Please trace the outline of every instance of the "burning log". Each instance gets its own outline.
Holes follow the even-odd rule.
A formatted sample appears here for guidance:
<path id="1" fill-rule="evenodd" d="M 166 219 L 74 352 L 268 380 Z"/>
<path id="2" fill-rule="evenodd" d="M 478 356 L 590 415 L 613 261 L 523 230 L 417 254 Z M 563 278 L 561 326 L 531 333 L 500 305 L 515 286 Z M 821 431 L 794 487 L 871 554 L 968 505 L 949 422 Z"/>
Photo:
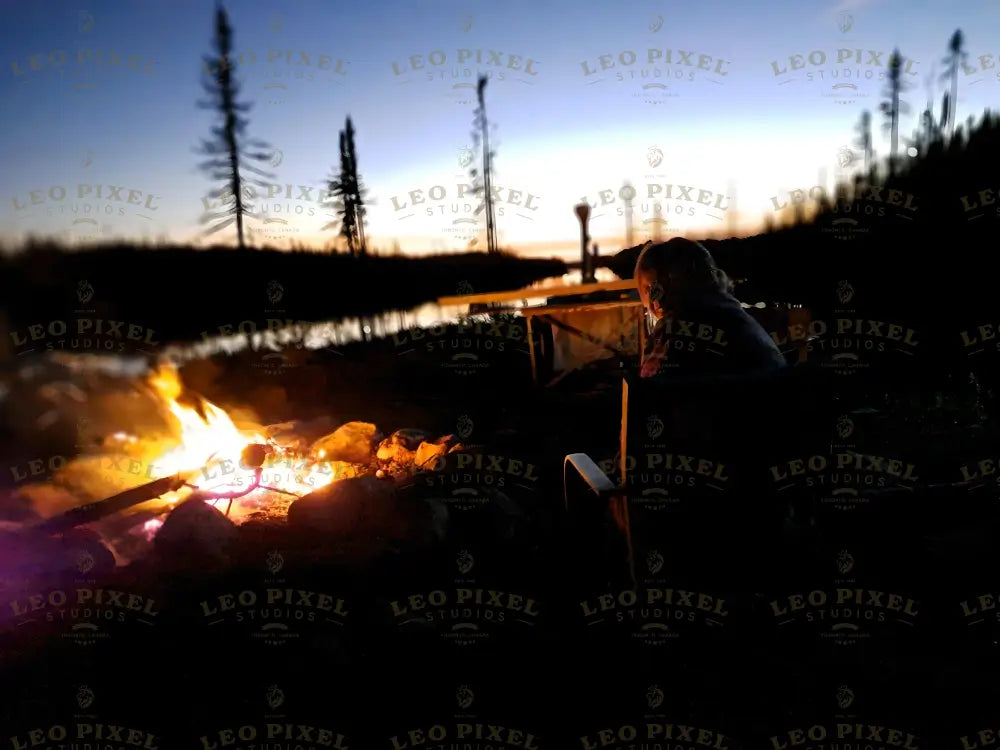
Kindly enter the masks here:
<path id="1" fill-rule="evenodd" d="M 71 509 L 62 514 L 46 520 L 31 528 L 36 531 L 46 534 L 59 534 L 81 525 L 91 523 L 109 515 L 157 498 L 165 494 L 178 490 L 185 485 L 185 478 L 178 474 L 159 479 L 137 487 L 124 491 L 106 499 Z"/>
<path id="2" fill-rule="evenodd" d="M 444 537 L 447 518 L 445 507 L 432 499 L 400 494 L 397 485 L 446 454 L 462 448 L 451 435 L 436 440 L 424 430 L 400 429 L 385 437 L 372 422 L 348 422 L 329 433 L 333 423 L 327 417 L 307 422 L 285 422 L 267 427 L 233 422 L 233 415 L 185 389 L 174 367 L 161 367 L 146 377 L 145 387 L 157 408 L 150 413 L 169 417 L 171 430 L 151 429 L 155 436 L 119 431 L 101 445 L 102 450 L 70 462 L 50 484 L 42 486 L 48 507 L 29 495 L 34 514 L 26 535 L 37 538 L 64 534 L 78 527 L 102 521 L 100 531 L 119 560 L 138 559 L 152 539 L 155 550 L 172 558 L 218 561 L 227 557 L 235 528 L 247 521 L 275 521 L 286 532 L 320 547 L 351 542 L 372 547 L 400 542 L 427 544 Z M 168 476 L 123 490 L 112 481 L 140 482 L 143 467 Z M 88 553 L 97 562 L 106 563 L 106 550 L 96 549 Z M 192 491 L 191 497 L 170 512 L 159 526 L 165 510 Z M 114 493 L 118 494 L 61 512 L 72 504 Z M 121 512 L 146 502 L 151 513 Z M 223 508 L 209 504 L 228 500 Z"/>

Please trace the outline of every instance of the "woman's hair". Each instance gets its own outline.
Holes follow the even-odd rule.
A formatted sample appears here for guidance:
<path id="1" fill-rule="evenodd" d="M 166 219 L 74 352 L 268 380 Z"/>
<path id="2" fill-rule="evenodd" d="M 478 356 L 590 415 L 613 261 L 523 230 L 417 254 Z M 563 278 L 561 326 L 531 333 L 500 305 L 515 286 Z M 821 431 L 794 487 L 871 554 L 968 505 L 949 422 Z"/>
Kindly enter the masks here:
<path id="1" fill-rule="evenodd" d="M 640 271 L 651 272 L 667 297 L 684 297 L 712 293 L 732 294 L 733 284 L 724 271 L 718 267 L 708 250 L 698 242 L 678 236 L 666 242 L 647 245 L 638 258 L 636 266 L 636 276 Z"/>

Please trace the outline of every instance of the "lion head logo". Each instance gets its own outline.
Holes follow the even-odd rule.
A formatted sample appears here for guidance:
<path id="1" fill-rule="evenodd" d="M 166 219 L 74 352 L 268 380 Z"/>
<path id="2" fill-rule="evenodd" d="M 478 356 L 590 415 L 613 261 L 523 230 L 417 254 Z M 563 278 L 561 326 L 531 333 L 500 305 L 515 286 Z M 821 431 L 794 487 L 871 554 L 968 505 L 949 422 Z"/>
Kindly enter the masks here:
<path id="1" fill-rule="evenodd" d="M 855 695 L 852 689 L 846 685 L 840 685 L 836 692 L 836 701 L 839 708 L 844 709 L 848 708 L 854 701 Z"/>
<path id="2" fill-rule="evenodd" d="M 473 420 L 467 415 L 462 414 L 458 419 L 456 429 L 458 436 L 462 439 L 467 439 L 472 434 L 474 427 Z"/>
<path id="3" fill-rule="evenodd" d="M 90 302 L 94 295 L 94 289 L 90 283 L 86 280 L 82 280 L 78 282 L 76 293 L 80 303 L 83 304 Z"/>
<path id="4" fill-rule="evenodd" d="M 464 147 L 458 150 L 458 163 L 461 168 L 466 168 L 474 161 L 474 153 L 471 148 Z"/>
<path id="5" fill-rule="evenodd" d="M 844 304 L 848 303 L 854 298 L 855 290 L 848 280 L 841 280 L 837 285 L 836 292 L 838 301 Z"/>
<path id="6" fill-rule="evenodd" d="M 468 295 L 474 293 L 474 290 L 472 286 L 467 280 L 462 280 L 458 285 L 456 289 L 458 295 Z"/>
<path id="7" fill-rule="evenodd" d="M 78 31 L 81 33 L 88 33 L 93 30 L 95 23 L 94 17 L 90 11 L 86 10 L 80 10 L 78 14 Z"/>
<path id="8" fill-rule="evenodd" d="M 266 703 L 270 709 L 275 709 L 281 706 L 284 702 L 285 696 L 282 690 L 276 685 L 271 684 L 266 690 L 265 695 Z"/>
<path id="9" fill-rule="evenodd" d="M 456 701 L 458 706 L 462 709 L 468 709 L 474 701 L 474 696 L 473 692 L 468 685 L 460 685 L 456 692 Z"/>
<path id="10" fill-rule="evenodd" d="M 839 167 L 843 169 L 848 167 L 854 163 L 857 157 L 853 150 L 846 146 L 842 146 L 837 153 L 837 159 Z"/>
<path id="11" fill-rule="evenodd" d="M 283 161 L 283 151 L 280 149 L 274 149 L 270 156 L 269 165 L 274 168 L 280 166 Z"/>
<path id="12" fill-rule="evenodd" d="M 841 33 L 846 33 L 853 27 L 854 21 L 853 17 L 848 12 L 842 12 L 838 18 L 838 27 Z"/>
<path id="13" fill-rule="evenodd" d="M 649 416 L 646 421 L 647 430 L 648 436 L 652 439 L 658 438 L 663 432 L 665 428 L 664 422 L 658 417 L 660 416 L 654 414 Z"/>
<path id="14" fill-rule="evenodd" d="M 79 708 L 86 709 L 93 705 L 96 697 L 92 689 L 86 685 L 81 685 L 77 691 L 76 696 L 76 700 Z"/>
<path id="15" fill-rule="evenodd" d="M 661 553 L 656 550 L 652 550 L 646 554 L 646 562 L 649 572 L 654 575 L 661 571 L 664 565 L 664 559 Z"/>
<path id="16" fill-rule="evenodd" d="M 456 563 L 457 567 L 460 573 L 465 574 L 469 572 L 474 566 L 475 562 L 474 558 L 468 550 L 462 550 L 457 554 Z"/>
<path id="17" fill-rule="evenodd" d="M 662 15 L 658 14 L 650 20 L 648 27 L 652 33 L 656 33 L 663 27 L 664 21 Z"/>
<path id="18" fill-rule="evenodd" d="M 662 690 L 659 686 L 654 684 L 655 685 L 650 685 L 646 693 L 647 704 L 649 708 L 654 710 L 658 708 L 663 704 L 665 696 Z"/>
<path id="19" fill-rule="evenodd" d="M 838 435 L 841 439 L 845 439 L 849 437 L 853 434 L 855 427 L 853 420 L 848 415 L 843 415 L 838 418 L 836 425 L 836 430 Z"/>
<path id="20" fill-rule="evenodd" d="M 268 25 L 269 30 L 275 33 L 281 31 L 284 25 L 284 20 L 281 14 L 272 14 L 269 20 Z"/>
<path id="21" fill-rule="evenodd" d="M 266 554 L 265 564 L 268 570 L 271 574 L 275 574 L 282 570 L 285 561 L 284 558 L 280 552 L 276 550 L 272 550 Z"/>
<path id="22" fill-rule="evenodd" d="M 93 556 L 86 550 L 79 550 L 75 557 L 75 562 L 77 569 L 81 574 L 85 574 L 91 571 L 95 566 L 96 562 Z"/>
<path id="23" fill-rule="evenodd" d="M 277 280 L 272 280 L 267 284 L 266 292 L 268 300 L 273 304 L 280 302 L 284 294 L 284 288 Z"/>
<path id="24" fill-rule="evenodd" d="M 473 19 L 471 15 L 465 15 L 461 20 L 460 24 L 460 28 L 464 33 L 468 33 L 471 29 L 473 25 Z"/>
<path id="25" fill-rule="evenodd" d="M 647 151 L 647 162 L 651 168 L 655 168 L 661 165 L 664 157 L 662 150 L 657 146 L 651 146 Z"/>
<path id="26" fill-rule="evenodd" d="M 855 561 L 849 550 L 843 549 L 837 554 L 836 562 L 837 570 L 842 574 L 848 573 L 854 566 Z"/>

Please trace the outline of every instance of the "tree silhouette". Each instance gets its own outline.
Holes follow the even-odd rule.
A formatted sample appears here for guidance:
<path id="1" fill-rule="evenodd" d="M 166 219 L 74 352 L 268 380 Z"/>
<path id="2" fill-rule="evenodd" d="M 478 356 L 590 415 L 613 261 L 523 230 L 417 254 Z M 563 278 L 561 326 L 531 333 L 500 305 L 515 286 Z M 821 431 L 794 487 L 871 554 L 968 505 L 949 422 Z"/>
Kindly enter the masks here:
<path id="1" fill-rule="evenodd" d="M 472 133 L 474 148 L 482 147 L 482 172 L 481 179 L 478 171 L 474 166 L 471 171 L 474 187 L 474 193 L 483 196 L 483 201 L 476 210 L 476 214 L 486 211 L 488 253 L 495 255 L 498 251 L 496 238 L 494 209 L 492 189 L 492 164 L 494 155 L 489 146 L 489 124 L 486 112 L 484 93 L 488 78 L 484 75 L 480 75 L 478 79 L 477 91 L 478 97 L 478 107 L 474 113 L 474 127 Z"/>
<path id="2" fill-rule="evenodd" d="M 948 100 L 947 92 L 943 97 L 942 106 L 944 111 L 942 115 L 941 126 L 935 119 L 933 109 L 933 87 L 934 75 L 933 71 L 924 79 L 927 85 L 928 95 L 926 107 L 921 114 L 918 124 L 911 139 L 904 139 L 907 145 L 916 148 L 918 158 L 925 156 L 935 144 L 940 141 L 942 133 L 941 129 L 947 120 Z"/>
<path id="3" fill-rule="evenodd" d="M 967 53 L 964 48 L 964 37 L 960 29 L 956 29 L 949 42 L 947 55 L 943 61 L 946 67 L 945 71 L 942 75 L 942 80 L 949 79 L 951 86 L 949 99 L 950 107 L 948 114 L 948 131 L 949 137 L 954 136 L 955 124 L 955 114 L 957 109 L 958 79 L 959 68 L 964 65 L 967 58 Z"/>
<path id="4" fill-rule="evenodd" d="M 239 249 L 245 249 L 244 230 L 244 216 L 257 216 L 248 200 L 257 196 L 252 186 L 265 187 L 264 181 L 244 178 L 243 171 L 267 180 L 273 176 L 257 167 L 253 163 L 266 163 L 274 157 L 267 142 L 244 139 L 247 121 L 241 114 L 249 111 L 251 104 L 238 102 L 239 85 L 234 76 L 235 63 L 232 56 L 233 32 L 225 9 L 218 3 L 215 13 L 214 56 L 205 56 L 203 86 L 210 99 L 206 102 L 199 102 L 198 107 L 217 111 L 222 122 L 211 129 L 212 139 L 204 139 L 196 152 L 210 158 L 198 165 L 214 181 L 223 181 L 225 186 L 211 191 L 208 197 L 221 199 L 221 205 L 213 210 L 205 200 L 206 212 L 201 219 L 202 223 L 218 221 L 205 231 L 205 235 L 213 234 L 236 222 Z"/>
<path id="5" fill-rule="evenodd" d="M 922 112 L 918 125 L 914 131 L 912 138 L 903 140 L 907 145 L 916 149 L 918 156 L 925 154 L 936 140 L 938 136 L 938 128 L 934 118 L 932 110 L 929 107 Z"/>
<path id="6" fill-rule="evenodd" d="M 871 122 L 871 115 L 869 111 L 865 110 L 861 114 L 859 122 L 857 126 L 858 136 L 854 145 L 862 148 L 864 156 L 864 169 L 866 173 L 871 167 L 873 154 L 872 145 Z"/>
<path id="7" fill-rule="evenodd" d="M 889 174 L 894 174 L 897 167 L 897 156 L 899 119 L 901 114 L 908 112 L 908 105 L 900 99 L 900 94 L 907 89 L 906 82 L 902 79 L 903 59 L 897 47 L 893 52 L 889 60 L 886 90 L 883 94 L 889 98 L 881 103 L 880 108 L 886 119 L 883 128 L 890 132 L 890 152 L 888 162 Z"/>
<path id="8" fill-rule="evenodd" d="M 353 256 L 367 256 L 367 248 L 364 228 L 366 211 L 364 198 L 366 191 L 359 177 L 357 169 L 357 158 L 354 137 L 355 131 L 349 115 L 346 120 L 345 129 L 340 132 L 339 138 L 340 160 L 340 173 L 328 181 L 331 200 L 327 205 L 333 207 L 340 216 L 340 236 L 345 238 L 349 252 Z M 323 229 L 330 229 L 338 224 L 334 221 L 325 225 Z"/>

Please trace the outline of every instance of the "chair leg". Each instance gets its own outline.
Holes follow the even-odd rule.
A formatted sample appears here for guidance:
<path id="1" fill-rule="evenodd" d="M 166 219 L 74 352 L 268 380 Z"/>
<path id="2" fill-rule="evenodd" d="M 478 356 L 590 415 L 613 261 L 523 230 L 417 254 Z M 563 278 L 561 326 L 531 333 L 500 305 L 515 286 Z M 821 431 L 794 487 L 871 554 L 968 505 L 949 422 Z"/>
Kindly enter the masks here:
<path id="1" fill-rule="evenodd" d="M 636 587 L 635 562 L 627 494 L 620 492 L 609 498 L 608 503 L 612 519 L 625 540 L 626 548 L 626 561 L 632 586 Z"/>

